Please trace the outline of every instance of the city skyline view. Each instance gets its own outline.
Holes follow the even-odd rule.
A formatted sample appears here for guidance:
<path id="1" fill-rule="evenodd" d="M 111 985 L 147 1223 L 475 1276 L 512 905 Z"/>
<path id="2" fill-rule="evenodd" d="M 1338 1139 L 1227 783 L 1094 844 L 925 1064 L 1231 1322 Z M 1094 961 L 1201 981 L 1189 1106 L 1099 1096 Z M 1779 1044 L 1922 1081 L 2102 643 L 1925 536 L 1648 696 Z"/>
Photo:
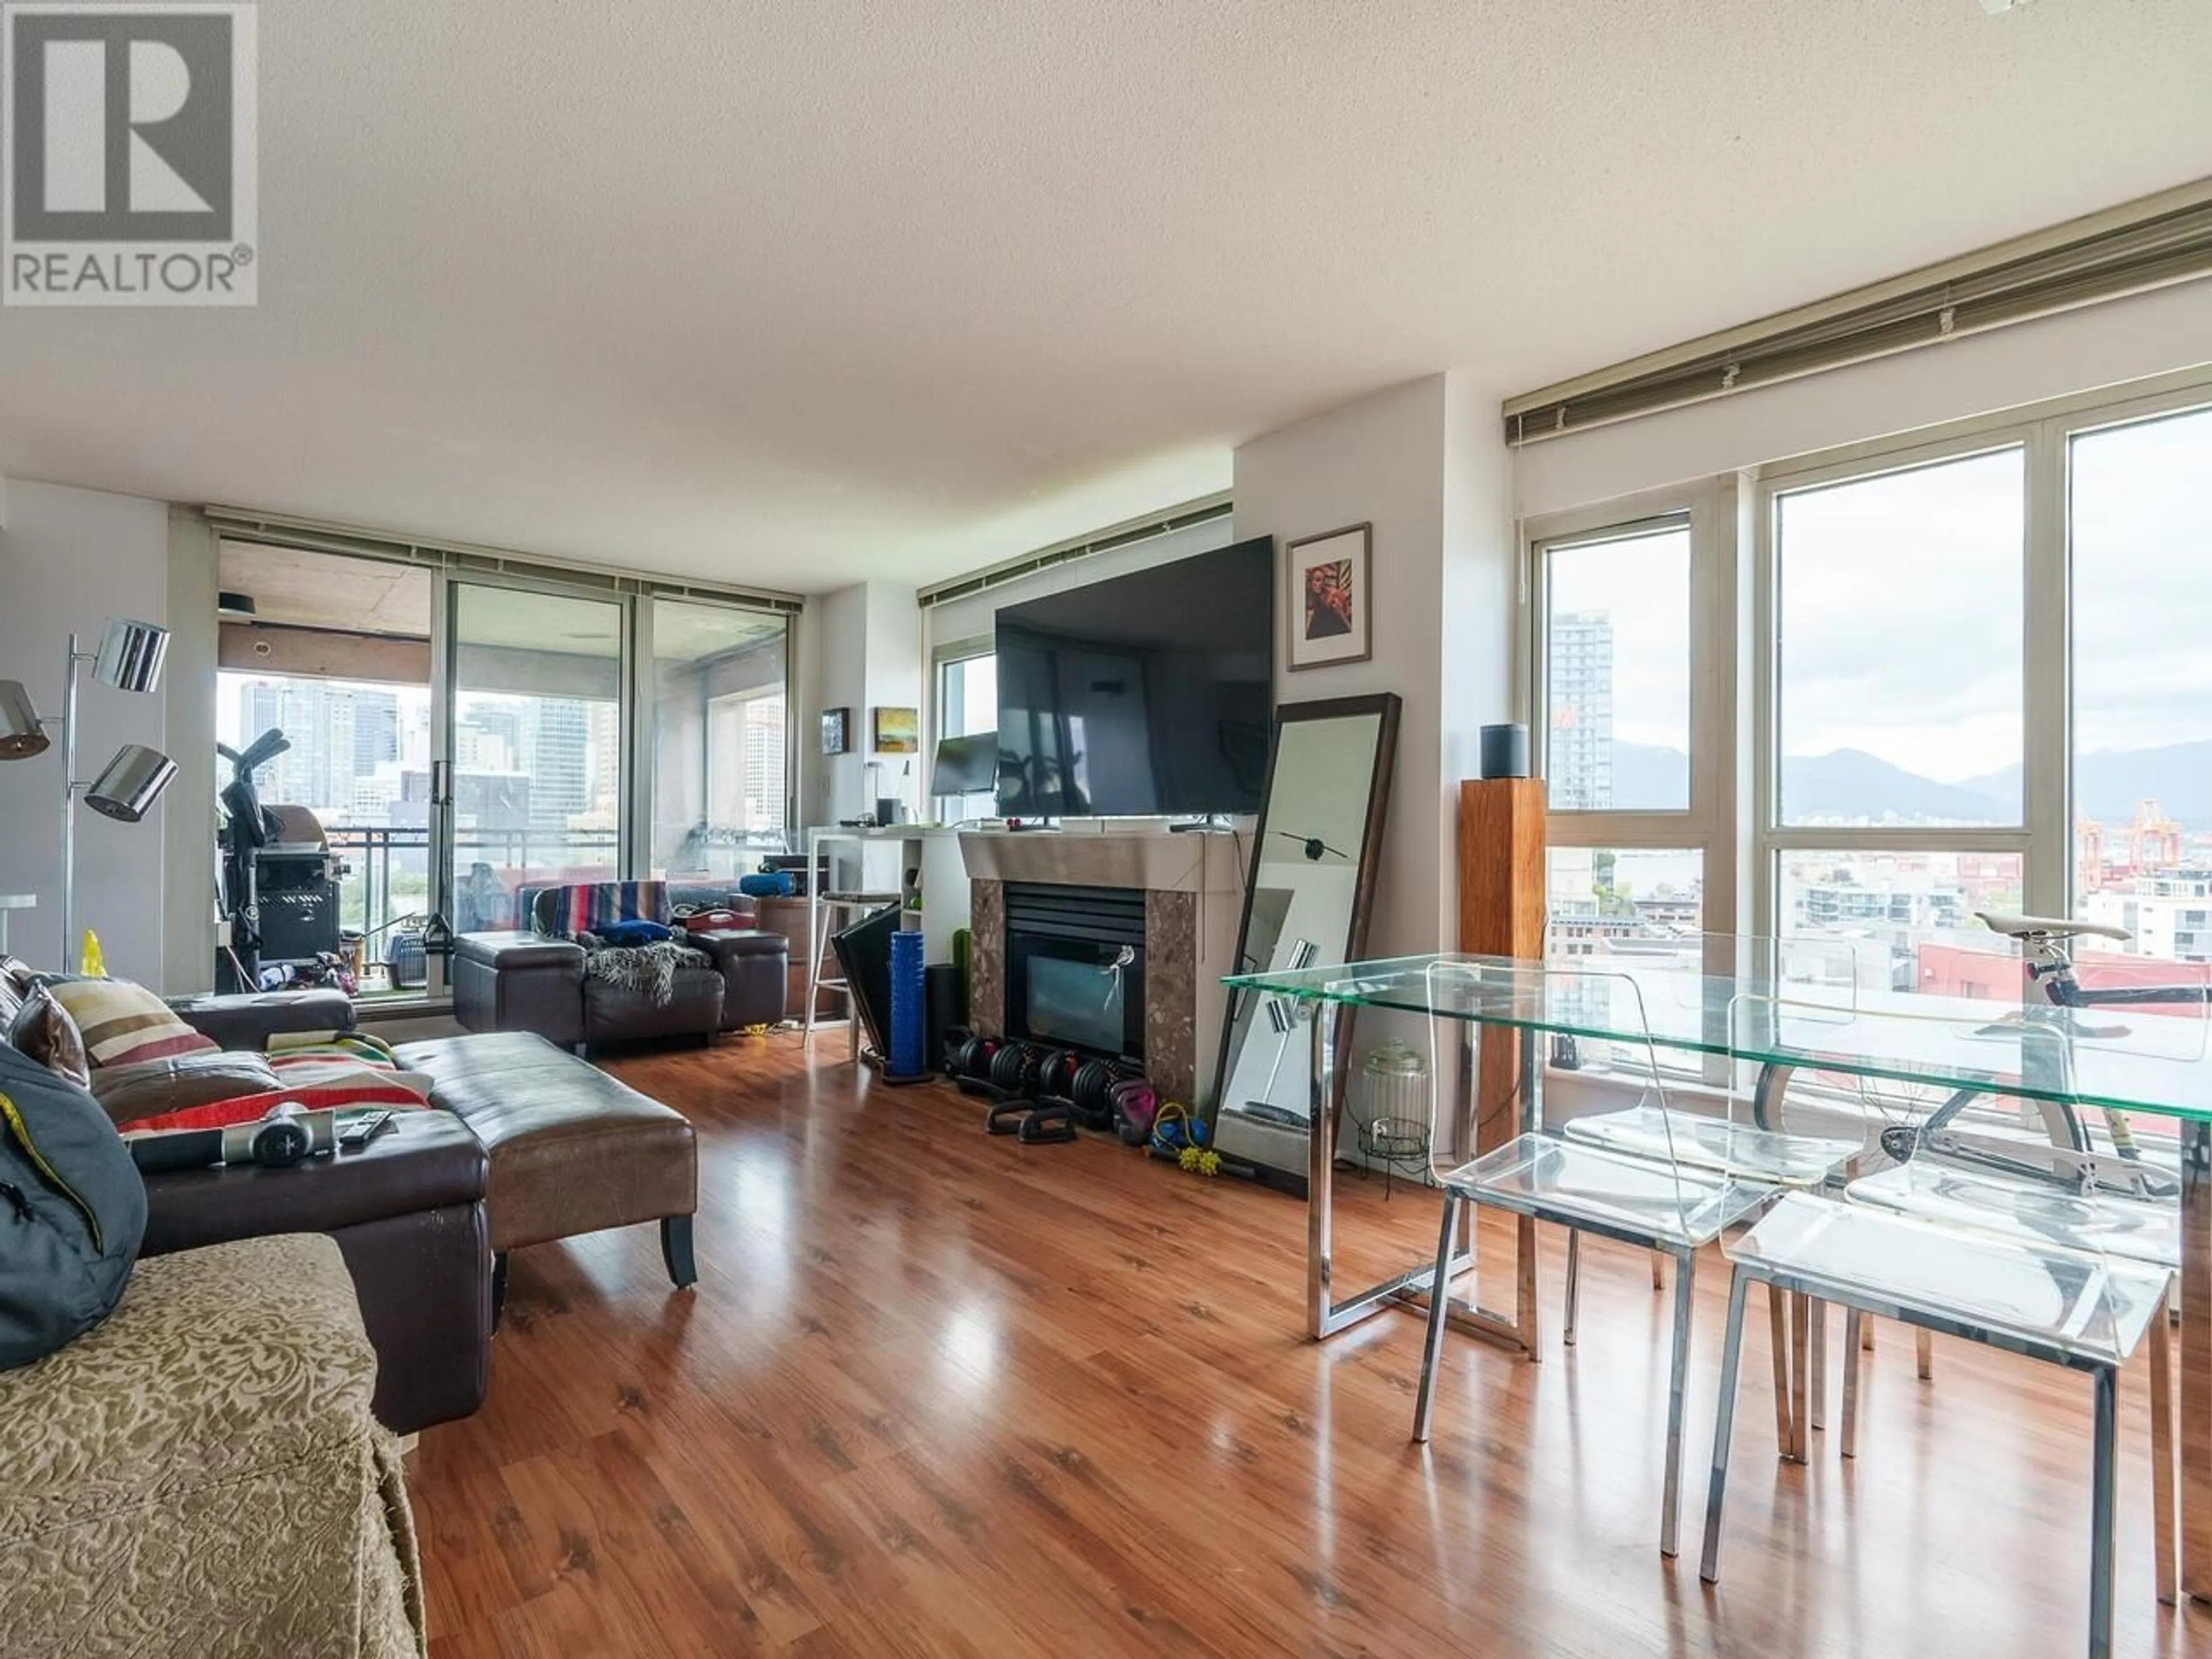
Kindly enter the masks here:
<path id="1" fill-rule="evenodd" d="M 1773 523 L 1778 824 L 1789 829 L 1911 830 L 1917 846 L 1888 850 L 1780 852 L 1772 878 L 1778 928 L 1863 934 L 1888 943 L 1900 982 L 1914 982 L 1916 955 L 1958 934 L 1988 940 L 1973 912 L 2021 908 L 2027 872 L 2021 854 L 1943 852 L 1928 830 L 2016 827 L 2023 822 L 2028 575 L 2025 451 L 2013 446 L 1778 495 Z M 2212 410 L 2076 434 L 2069 454 L 2069 658 L 2073 752 L 2070 872 L 2075 913 L 2129 929 L 2131 954 L 2212 958 L 2212 660 L 2203 650 L 2212 615 Z M 1687 809 L 1692 757 L 1690 532 L 1675 528 L 1552 547 L 1547 557 L 1547 770 L 1553 810 L 1664 813 Z M 1680 936 L 1703 925 L 1703 855 L 1694 850 L 1555 850 L 1549 887 L 1554 923 L 1591 948 Z"/>

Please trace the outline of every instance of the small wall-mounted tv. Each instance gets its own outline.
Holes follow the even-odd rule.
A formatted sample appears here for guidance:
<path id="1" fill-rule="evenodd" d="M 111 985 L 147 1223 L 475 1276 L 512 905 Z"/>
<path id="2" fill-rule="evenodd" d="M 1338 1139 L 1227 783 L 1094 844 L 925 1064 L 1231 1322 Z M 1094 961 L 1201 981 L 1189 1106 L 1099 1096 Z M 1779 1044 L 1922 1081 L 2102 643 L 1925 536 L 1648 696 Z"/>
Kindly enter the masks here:
<path id="1" fill-rule="evenodd" d="M 1276 567 L 1272 538 L 1261 538 L 1002 609 L 996 617 L 999 744 L 997 809 L 1003 816 L 1024 817 L 1256 813 L 1264 786 L 1273 704 Z"/>

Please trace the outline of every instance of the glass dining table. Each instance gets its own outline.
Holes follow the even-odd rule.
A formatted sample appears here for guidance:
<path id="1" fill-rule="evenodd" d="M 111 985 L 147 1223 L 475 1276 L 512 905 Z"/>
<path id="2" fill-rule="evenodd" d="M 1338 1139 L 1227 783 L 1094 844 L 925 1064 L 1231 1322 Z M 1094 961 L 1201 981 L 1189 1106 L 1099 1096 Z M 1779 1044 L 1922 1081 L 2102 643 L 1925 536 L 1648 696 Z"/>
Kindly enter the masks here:
<path id="1" fill-rule="evenodd" d="M 1787 940 L 1710 939 L 1649 956 L 1573 956 L 1538 962 L 1445 954 L 1240 975 L 1224 981 L 1232 995 L 1276 999 L 1310 1029 L 1312 1074 L 1307 1186 L 1307 1310 L 1309 1334 L 1323 1339 L 1389 1309 L 1426 1311 L 1436 1268 L 1430 1259 L 1352 1291 L 1334 1283 L 1334 1179 L 1347 1077 L 1345 1057 L 1356 1011 L 1374 1010 L 1425 1020 L 1435 1048 L 1436 1141 L 1466 1158 L 1519 1134 L 1544 1130 L 1547 1071 L 1585 1045 L 1626 1044 L 1656 1058 L 1697 1097 L 1765 1127 L 1804 1094 L 1847 1100 L 1869 1089 L 2017 1102 L 2023 1121 L 2096 1121 L 2125 1143 L 2130 1114 L 2168 1121 L 2178 1176 L 2182 1247 L 2180 1403 L 2181 1586 L 2196 1600 L 2212 1601 L 2212 1025 L 2207 1007 L 2060 1009 L 2028 990 L 2009 1000 L 1890 989 L 1888 975 Z M 1512 1306 L 1493 1312 L 1474 1294 L 1447 1301 L 1453 1325 L 1538 1357 L 1534 1221 L 1518 1220 Z M 1455 1283 L 1475 1266 L 1471 1222 L 1451 1266 Z"/>

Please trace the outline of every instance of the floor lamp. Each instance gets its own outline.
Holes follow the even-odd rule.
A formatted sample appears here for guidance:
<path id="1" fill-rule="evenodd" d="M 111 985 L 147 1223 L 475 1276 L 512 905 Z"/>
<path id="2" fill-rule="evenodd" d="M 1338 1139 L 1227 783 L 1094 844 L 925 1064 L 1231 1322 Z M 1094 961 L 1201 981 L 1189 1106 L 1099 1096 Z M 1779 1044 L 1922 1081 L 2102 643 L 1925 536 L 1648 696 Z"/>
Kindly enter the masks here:
<path id="1" fill-rule="evenodd" d="M 169 639 L 167 629 L 129 619 L 109 619 L 96 651 L 84 651 L 76 635 L 69 636 L 61 716 L 57 720 L 40 717 L 21 682 L 0 679 L 0 761 L 30 758 L 50 747 L 49 726 L 58 727 L 61 735 L 64 780 L 62 796 L 61 940 L 65 963 L 76 933 L 75 865 L 76 811 L 79 793 L 94 810 L 118 822 L 137 823 L 151 809 L 179 769 L 173 761 L 156 750 L 136 744 L 124 744 L 96 777 L 88 781 L 77 779 L 78 704 L 81 670 L 90 662 L 98 682 L 118 690 L 149 695 L 157 689 Z"/>

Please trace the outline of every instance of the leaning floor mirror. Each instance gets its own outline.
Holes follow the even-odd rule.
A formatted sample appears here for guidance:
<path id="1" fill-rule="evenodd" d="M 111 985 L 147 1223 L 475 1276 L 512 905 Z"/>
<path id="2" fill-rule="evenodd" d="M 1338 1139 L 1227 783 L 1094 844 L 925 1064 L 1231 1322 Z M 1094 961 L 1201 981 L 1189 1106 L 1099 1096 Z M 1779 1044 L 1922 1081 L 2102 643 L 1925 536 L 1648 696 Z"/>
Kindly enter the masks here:
<path id="1" fill-rule="evenodd" d="M 1401 699 L 1394 693 L 1284 705 L 1278 708 L 1265 795 L 1256 826 L 1237 955 L 1238 971 L 1246 973 L 1340 965 L 1364 956 L 1397 743 Z M 1228 1011 L 1215 1082 L 1213 1143 L 1227 1165 L 1250 1170 L 1269 1184 L 1303 1194 L 1307 1183 L 1308 1146 L 1314 1106 L 1310 1047 L 1313 1005 L 1246 993 Z M 1341 1099 L 1351 1048 L 1348 1008 L 1328 1014 L 1342 1022 L 1336 1034 L 1337 1074 L 1328 1084 Z"/>

